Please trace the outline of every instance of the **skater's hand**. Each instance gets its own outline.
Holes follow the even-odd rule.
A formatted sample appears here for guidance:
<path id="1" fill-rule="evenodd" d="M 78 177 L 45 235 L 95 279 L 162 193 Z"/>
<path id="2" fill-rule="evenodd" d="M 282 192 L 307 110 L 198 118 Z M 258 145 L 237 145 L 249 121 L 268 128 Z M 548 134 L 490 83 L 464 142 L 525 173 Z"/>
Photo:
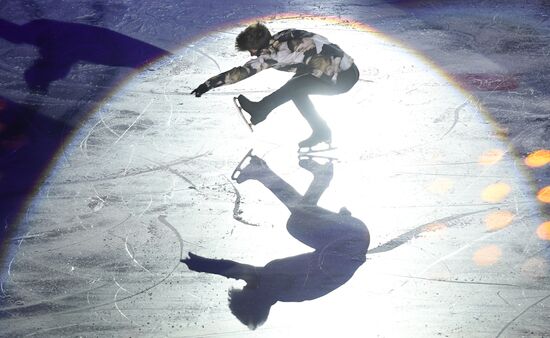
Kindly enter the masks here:
<path id="1" fill-rule="evenodd" d="M 179 261 L 185 264 L 186 264 L 189 269 L 198 272 L 205 272 L 204 268 L 208 262 L 208 259 L 194 254 L 190 252 L 188 254 L 189 258 L 182 259 Z"/>
<path id="2" fill-rule="evenodd" d="M 193 93 L 196 97 L 200 97 L 203 94 L 210 90 L 210 89 L 207 85 L 203 83 L 204 84 L 202 84 L 191 92 L 192 95 Z"/>

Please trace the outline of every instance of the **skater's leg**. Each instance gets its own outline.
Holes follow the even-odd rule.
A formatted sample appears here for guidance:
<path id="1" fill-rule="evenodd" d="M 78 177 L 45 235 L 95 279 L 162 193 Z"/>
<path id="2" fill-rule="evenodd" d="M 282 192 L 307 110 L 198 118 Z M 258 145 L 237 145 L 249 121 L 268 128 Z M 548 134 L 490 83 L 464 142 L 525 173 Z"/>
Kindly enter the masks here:
<path id="1" fill-rule="evenodd" d="M 302 115 L 306 120 L 310 126 L 312 130 L 328 129 L 325 121 L 321 117 L 318 113 L 313 104 L 311 100 L 307 94 L 303 95 L 296 95 L 293 97 L 293 101 L 298 109 Z"/>
<path id="2" fill-rule="evenodd" d="M 47 93 L 49 86 L 52 82 L 66 77 L 70 73 L 71 64 L 66 62 L 60 61 L 53 56 L 51 57 L 40 57 L 25 71 L 24 76 L 26 82 L 29 88 L 34 91 L 37 92 Z"/>
<path id="3" fill-rule="evenodd" d="M 303 199 L 303 196 L 297 192 L 294 188 L 282 179 L 276 174 L 267 167 L 268 172 L 264 172 L 264 174 L 259 176 L 255 179 L 263 184 L 267 188 L 292 212 L 296 206 L 300 205 Z"/>
<path id="4" fill-rule="evenodd" d="M 309 74 L 303 74 L 295 76 L 278 89 L 258 102 L 254 102 L 241 95 L 238 99 L 241 106 L 244 110 L 251 114 L 254 125 L 264 120 L 271 111 L 281 105 L 297 97 L 306 97 L 311 94 L 320 95 L 334 95 L 346 92 L 357 82 L 359 75 L 357 68 L 354 64 L 351 68 L 345 71 L 340 74 L 336 83 L 332 83 L 324 81 Z M 298 103 L 302 104 L 308 105 L 308 103 Z"/>
<path id="5" fill-rule="evenodd" d="M 302 201 L 303 196 L 298 193 L 298 192 L 271 170 L 265 161 L 254 155 L 249 155 L 250 153 L 246 156 L 250 158 L 250 163 L 241 169 L 238 169 L 239 175 L 235 179 L 239 184 L 248 180 L 255 180 L 261 183 L 273 193 L 286 207 L 290 209 Z"/>
<path id="6" fill-rule="evenodd" d="M 293 96 L 293 101 L 298 109 L 309 125 L 312 131 L 312 134 L 310 138 L 301 142 L 299 146 L 304 147 L 311 146 L 320 142 L 324 142 L 331 143 L 331 132 L 325 121 L 321 117 L 317 111 L 308 95 L 300 92 Z M 309 140 L 312 142 L 307 142 Z"/>
<path id="7" fill-rule="evenodd" d="M 368 231 L 364 223 L 358 219 L 348 214 L 335 213 L 316 206 L 305 206 L 301 208 L 295 208 L 287 223 L 287 230 L 292 236 L 304 244 L 316 250 L 326 250 L 331 247 L 344 245 L 339 250 L 343 252 L 361 252 L 365 253 L 368 246 L 369 238 Z"/>
<path id="8" fill-rule="evenodd" d="M 280 88 L 262 99 L 258 103 L 264 106 L 266 109 L 271 110 L 297 97 L 302 97 L 310 95 L 337 95 L 349 91 L 359 79 L 359 73 L 357 68 L 354 64 L 351 68 L 343 72 L 338 76 L 338 80 L 334 83 L 320 79 L 310 74 L 306 74 L 296 75 Z"/>
<path id="9" fill-rule="evenodd" d="M 325 82 L 309 74 L 304 74 L 293 77 L 281 87 L 272 93 L 262 99 L 259 103 L 263 105 L 266 109 L 271 110 L 293 99 L 297 96 L 304 96 L 310 94 L 330 94 L 333 88 L 331 84 Z"/>
<path id="10" fill-rule="evenodd" d="M 310 159 L 300 161 L 300 166 L 310 171 L 314 175 L 313 180 L 307 190 L 303 197 L 301 204 L 306 205 L 315 206 L 324 192 L 328 187 L 333 177 L 333 166 L 331 162 L 324 164 L 320 164 L 311 159 Z"/>
<path id="11" fill-rule="evenodd" d="M 281 87 L 258 102 L 254 102 L 242 95 L 237 98 L 240 105 L 243 109 L 251 115 L 251 123 L 255 125 L 263 121 L 269 114 L 273 110 L 279 106 L 293 99 L 298 92 L 301 92 L 300 96 L 303 96 L 310 92 L 315 92 L 319 93 L 324 92 L 330 92 L 332 85 L 323 82 L 309 74 L 302 74 L 304 75 L 295 76 Z"/>

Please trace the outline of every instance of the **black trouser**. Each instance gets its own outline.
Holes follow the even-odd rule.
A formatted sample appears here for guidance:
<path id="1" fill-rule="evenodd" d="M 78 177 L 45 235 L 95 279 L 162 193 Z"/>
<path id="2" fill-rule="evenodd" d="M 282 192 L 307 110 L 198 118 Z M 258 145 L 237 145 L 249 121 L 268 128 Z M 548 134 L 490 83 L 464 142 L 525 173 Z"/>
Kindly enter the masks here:
<path id="1" fill-rule="evenodd" d="M 354 63 L 349 69 L 339 73 L 336 83 L 324 81 L 310 74 L 296 75 L 280 88 L 271 94 L 263 98 L 259 103 L 263 105 L 268 111 L 270 111 L 292 99 L 293 101 L 314 132 L 328 129 L 325 123 L 318 113 L 310 100 L 309 95 L 334 95 L 344 93 L 350 90 L 359 79 L 359 71 Z"/>

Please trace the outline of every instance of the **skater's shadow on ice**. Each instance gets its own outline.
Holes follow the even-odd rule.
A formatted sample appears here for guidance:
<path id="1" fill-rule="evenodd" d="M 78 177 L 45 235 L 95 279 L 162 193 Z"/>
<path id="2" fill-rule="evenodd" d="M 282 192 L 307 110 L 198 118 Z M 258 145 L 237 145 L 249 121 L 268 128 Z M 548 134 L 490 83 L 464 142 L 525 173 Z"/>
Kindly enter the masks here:
<path id="1" fill-rule="evenodd" d="M 83 24 L 57 21 L 45 19 L 36 20 L 20 25 L 0 19 L 0 37 L 12 43 L 33 45 L 38 48 L 39 56 L 25 72 L 24 77 L 29 89 L 38 92 L 46 93 L 51 82 L 66 77 L 72 66 L 78 62 L 84 62 L 109 66 L 137 68 L 154 59 L 169 53 L 167 51 L 144 42 L 104 28 Z"/>
<path id="2" fill-rule="evenodd" d="M 310 158 L 300 160 L 300 166 L 313 174 L 313 181 L 303 196 L 271 170 L 263 160 L 249 152 L 243 161 L 250 161 L 243 169 L 240 163 L 233 177 L 239 184 L 249 180 L 255 180 L 261 183 L 268 189 L 292 212 L 287 223 L 287 230 L 293 237 L 312 248 L 312 252 L 274 260 L 262 267 L 258 267 L 224 259 L 212 259 L 189 253 L 189 257 L 181 260 L 193 271 L 215 274 L 245 281 L 246 285 L 241 289 L 232 289 L 229 293 L 229 306 L 233 314 L 250 329 L 254 329 L 266 321 L 271 307 L 277 302 L 298 302 L 315 299 L 324 296 L 346 283 L 365 261 L 370 239 L 368 230 L 364 223 L 353 217 L 347 209 L 343 208 L 337 213 L 321 208 L 317 204 L 322 194 L 328 187 L 333 176 L 333 163 L 321 164 Z"/>
<path id="3" fill-rule="evenodd" d="M 8 244 L 2 240 L 11 238 L 18 229 L 7 226 L 17 218 L 18 211 L 41 178 L 42 173 L 70 131 L 69 127 L 61 121 L 47 117 L 35 106 L 17 103 L 0 96 L 0 192 L 0 219 L 2 223 L 0 227 L 0 261 L 3 257 L 2 251 L 7 252 Z"/>

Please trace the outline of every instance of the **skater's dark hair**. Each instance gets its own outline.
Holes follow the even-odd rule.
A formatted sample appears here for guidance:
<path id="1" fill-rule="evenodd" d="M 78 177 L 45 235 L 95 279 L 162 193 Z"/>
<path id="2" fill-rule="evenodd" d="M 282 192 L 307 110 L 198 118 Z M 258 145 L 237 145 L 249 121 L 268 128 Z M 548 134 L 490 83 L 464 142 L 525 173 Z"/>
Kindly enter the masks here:
<path id="1" fill-rule="evenodd" d="M 240 322 L 247 326 L 250 330 L 254 330 L 265 322 L 269 314 L 272 303 L 268 302 L 255 292 L 255 289 L 238 289 L 234 288 L 229 291 L 229 306 L 233 315 L 238 318 Z"/>
<path id="2" fill-rule="evenodd" d="M 257 23 L 250 25 L 244 30 L 240 32 L 236 39 L 235 44 L 236 49 L 240 51 L 247 51 L 252 49 L 256 50 L 260 50 L 267 47 L 271 38 L 271 34 L 267 27 L 258 21 Z"/>

